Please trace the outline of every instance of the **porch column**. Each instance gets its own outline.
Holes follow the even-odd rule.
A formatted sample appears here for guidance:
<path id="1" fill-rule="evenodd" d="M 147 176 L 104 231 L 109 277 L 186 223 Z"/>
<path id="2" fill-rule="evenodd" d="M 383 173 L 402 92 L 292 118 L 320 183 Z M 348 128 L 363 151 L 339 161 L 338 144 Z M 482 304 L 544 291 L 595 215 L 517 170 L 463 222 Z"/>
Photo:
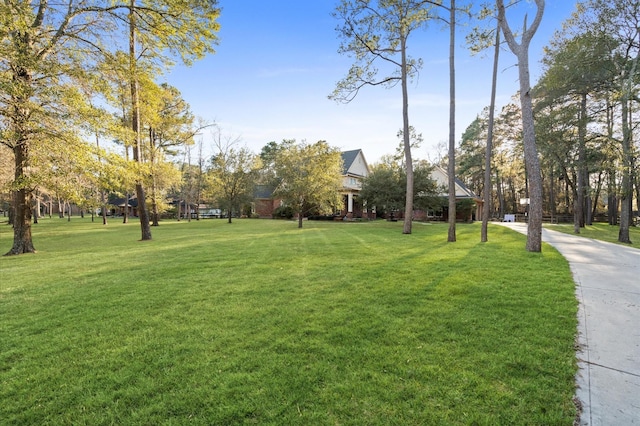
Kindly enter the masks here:
<path id="1" fill-rule="evenodd" d="M 352 193 L 348 193 L 348 207 L 347 212 L 350 216 L 353 212 L 353 195 Z"/>

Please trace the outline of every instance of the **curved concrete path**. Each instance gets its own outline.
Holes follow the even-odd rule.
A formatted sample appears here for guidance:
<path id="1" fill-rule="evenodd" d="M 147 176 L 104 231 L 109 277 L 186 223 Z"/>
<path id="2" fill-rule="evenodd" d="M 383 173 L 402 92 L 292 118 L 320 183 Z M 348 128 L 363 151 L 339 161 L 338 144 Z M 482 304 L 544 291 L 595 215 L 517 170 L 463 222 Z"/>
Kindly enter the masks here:
<path id="1" fill-rule="evenodd" d="M 543 229 L 542 239 L 558 250 L 569 262 L 576 286 L 576 296 L 579 302 L 578 321 L 578 373 L 576 377 L 577 389 L 576 396 L 582 404 L 581 425 L 640 425 L 640 250 L 633 248 Z M 526 223 L 500 223 L 526 235 Z"/>

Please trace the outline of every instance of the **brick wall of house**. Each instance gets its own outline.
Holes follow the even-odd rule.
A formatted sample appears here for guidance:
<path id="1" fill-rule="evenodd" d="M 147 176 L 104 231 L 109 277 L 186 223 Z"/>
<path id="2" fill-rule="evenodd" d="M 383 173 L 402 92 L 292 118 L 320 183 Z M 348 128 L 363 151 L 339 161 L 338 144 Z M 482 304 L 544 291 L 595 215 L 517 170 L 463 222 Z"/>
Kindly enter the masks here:
<path id="1" fill-rule="evenodd" d="M 281 200 L 263 199 L 255 199 L 255 213 L 261 218 L 271 218 L 274 211 L 279 205 L 280 207 Z"/>

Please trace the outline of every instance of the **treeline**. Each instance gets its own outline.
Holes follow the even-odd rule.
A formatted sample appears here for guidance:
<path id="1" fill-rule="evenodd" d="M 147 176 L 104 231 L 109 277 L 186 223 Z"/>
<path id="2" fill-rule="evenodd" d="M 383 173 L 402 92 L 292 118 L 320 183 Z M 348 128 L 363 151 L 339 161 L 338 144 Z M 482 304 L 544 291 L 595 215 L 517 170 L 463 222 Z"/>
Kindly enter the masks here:
<path id="1" fill-rule="evenodd" d="M 575 231 L 597 219 L 620 226 L 620 241 L 628 243 L 628 230 L 640 205 L 633 206 L 633 200 L 640 204 L 640 174 L 638 170 L 638 119 L 640 71 L 639 65 L 640 33 L 636 30 L 640 18 L 640 5 L 636 2 L 595 0 L 578 6 L 576 11 L 546 49 L 543 61 L 544 73 L 531 92 L 534 104 L 535 130 L 543 181 L 543 212 L 547 217 L 569 216 L 574 218 Z M 487 204 L 494 217 L 525 210 L 519 201 L 528 199 L 529 190 L 523 155 L 521 111 L 518 101 L 503 107 L 494 121 L 491 172 L 492 197 Z M 457 152 L 458 174 L 477 193 L 484 193 L 484 163 L 489 111 L 485 109 L 465 130 Z"/>
<path id="2" fill-rule="evenodd" d="M 33 196 L 46 193 L 90 208 L 96 200 L 90 193 L 100 193 L 99 202 L 104 204 L 104 194 L 110 191 L 126 193 L 133 185 L 137 199 L 143 240 L 151 238 L 147 193 L 152 204 L 160 201 L 158 190 L 176 179 L 177 173 L 162 160 L 177 146 L 190 143 L 197 130 L 193 116 L 175 88 L 157 83 L 157 78 L 177 61 L 188 64 L 213 52 L 217 41 L 219 9 L 215 1 L 131 0 L 105 2 L 83 0 L 66 3 L 39 1 L 1 2 L 0 7 L 0 132 L 3 190 L 9 193 L 14 234 L 13 246 L 7 255 L 34 252 L 31 231 Z M 106 140 L 121 144 L 124 156 L 103 149 Z"/>

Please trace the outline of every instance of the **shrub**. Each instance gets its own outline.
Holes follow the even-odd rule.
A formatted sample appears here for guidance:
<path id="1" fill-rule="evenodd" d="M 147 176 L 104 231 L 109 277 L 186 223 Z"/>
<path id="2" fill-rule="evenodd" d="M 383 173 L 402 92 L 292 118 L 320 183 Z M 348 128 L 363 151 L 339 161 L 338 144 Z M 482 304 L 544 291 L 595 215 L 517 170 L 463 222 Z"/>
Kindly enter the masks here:
<path id="1" fill-rule="evenodd" d="M 293 208 L 289 206 L 281 206 L 277 208 L 273 211 L 272 217 L 275 219 L 283 219 L 281 218 L 292 219 L 294 215 L 294 213 Z"/>

